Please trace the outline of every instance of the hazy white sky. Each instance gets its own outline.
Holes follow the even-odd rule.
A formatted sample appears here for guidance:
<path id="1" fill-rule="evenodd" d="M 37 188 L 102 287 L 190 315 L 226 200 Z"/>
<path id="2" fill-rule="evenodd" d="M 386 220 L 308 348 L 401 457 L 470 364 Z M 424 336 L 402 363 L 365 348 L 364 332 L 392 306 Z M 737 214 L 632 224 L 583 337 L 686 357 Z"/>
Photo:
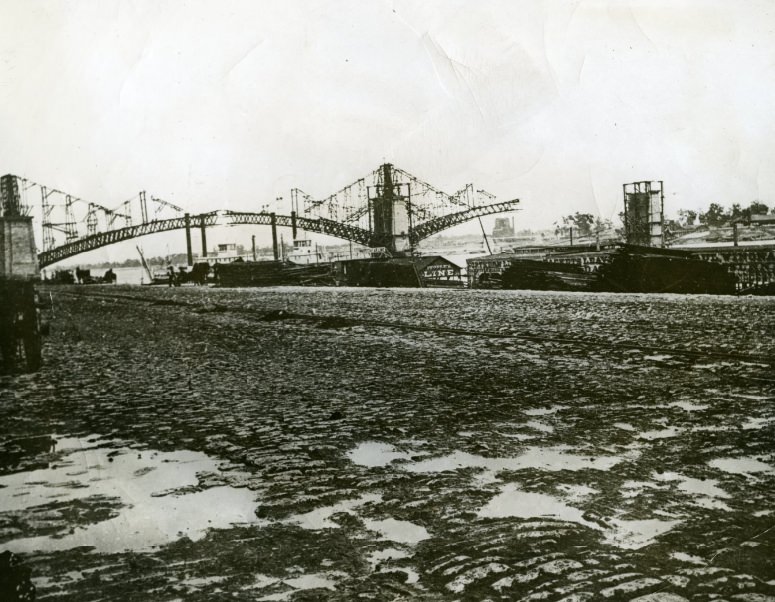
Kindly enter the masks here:
<path id="1" fill-rule="evenodd" d="M 322 198 L 388 161 L 452 193 L 469 181 L 503 199 L 521 198 L 523 210 L 516 217 L 522 226 L 548 226 L 562 215 L 579 210 L 613 218 L 621 209 L 622 183 L 647 179 L 665 180 L 667 210 L 755 200 L 775 204 L 775 4 L 771 0 L 597 1 L 261 1 L 59 1 L 1 0 L 0 7 L 0 172 L 18 174 L 111 207 L 142 189 L 196 212 L 218 208 L 253 210 L 296 186 Z"/>

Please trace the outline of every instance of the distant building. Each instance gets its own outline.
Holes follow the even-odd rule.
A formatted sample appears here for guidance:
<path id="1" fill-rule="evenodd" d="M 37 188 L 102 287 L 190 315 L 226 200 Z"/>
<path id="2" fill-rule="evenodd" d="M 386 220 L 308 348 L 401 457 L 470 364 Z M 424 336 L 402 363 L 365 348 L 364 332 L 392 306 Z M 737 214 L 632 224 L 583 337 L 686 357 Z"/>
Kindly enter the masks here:
<path id="1" fill-rule="evenodd" d="M 495 218 L 495 224 L 492 232 L 492 236 L 494 239 L 501 238 L 507 238 L 514 237 L 515 234 L 513 218 L 503 217 Z"/>

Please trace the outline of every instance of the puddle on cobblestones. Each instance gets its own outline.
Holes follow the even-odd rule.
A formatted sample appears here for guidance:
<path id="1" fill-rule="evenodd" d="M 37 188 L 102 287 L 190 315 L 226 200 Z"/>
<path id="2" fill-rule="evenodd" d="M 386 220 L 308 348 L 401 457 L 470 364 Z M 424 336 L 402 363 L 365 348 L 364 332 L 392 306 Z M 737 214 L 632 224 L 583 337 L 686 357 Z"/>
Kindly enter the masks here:
<path id="1" fill-rule="evenodd" d="M 679 433 L 679 430 L 674 427 L 670 427 L 660 430 L 648 431 L 639 433 L 638 436 L 639 438 L 647 440 L 652 440 L 676 437 Z"/>
<path id="2" fill-rule="evenodd" d="M 464 452 L 458 451 L 448 455 L 404 465 L 404 469 L 413 473 L 423 473 L 451 471 L 467 468 L 483 468 L 491 471 L 512 470 L 518 470 L 530 468 L 554 471 L 565 470 L 581 470 L 585 469 L 608 470 L 623 460 L 619 456 L 584 456 L 568 453 L 556 448 L 547 448 L 533 447 L 526 449 L 524 453 L 516 457 L 488 458 Z"/>
<path id="3" fill-rule="evenodd" d="M 414 544 L 429 538 L 430 536 L 425 528 L 410 522 L 397 520 L 389 518 L 382 520 L 376 520 L 368 519 L 364 520 L 365 526 L 370 530 L 380 533 L 384 539 L 399 543 Z"/>
<path id="4" fill-rule="evenodd" d="M 718 481 L 711 479 L 702 479 L 687 477 L 675 472 L 666 472 L 662 473 L 652 473 L 651 477 L 654 481 L 626 481 L 622 486 L 622 497 L 627 498 L 634 498 L 640 495 L 646 489 L 654 490 L 660 487 L 659 483 L 675 483 L 678 490 L 691 496 L 693 504 L 706 508 L 730 511 L 730 508 L 720 499 L 730 499 L 730 495 L 718 485 Z"/>
<path id="5" fill-rule="evenodd" d="M 567 505 L 560 500 L 550 495 L 523 491 L 513 484 L 507 484 L 488 504 L 479 511 L 479 516 L 485 518 L 504 518 L 508 517 L 529 518 L 549 516 L 570 522 L 574 522 L 595 529 L 599 529 L 599 525 L 583 519 L 583 511 Z"/>
<path id="6" fill-rule="evenodd" d="M 771 424 L 775 419 L 771 417 L 767 417 L 763 418 L 749 418 L 746 422 L 741 425 L 743 430 L 756 430 L 761 429 Z"/>
<path id="7" fill-rule="evenodd" d="M 523 413 L 528 416 L 541 416 L 554 414 L 565 407 L 561 405 L 554 405 L 547 408 L 539 408 L 527 410 L 523 410 Z"/>
<path id="8" fill-rule="evenodd" d="M 541 432 L 550 433 L 554 432 L 554 427 L 538 421 L 528 421 L 525 426 Z"/>
<path id="9" fill-rule="evenodd" d="M 702 565 L 706 565 L 707 563 L 703 558 L 682 552 L 673 552 L 670 557 L 677 560 L 691 564 Z"/>
<path id="10" fill-rule="evenodd" d="M 296 589 L 308 589 L 319 588 L 334 589 L 336 581 L 330 579 L 328 575 L 322 574 L 305 574 L 295 578 L 285 579 L 282 581 Z"/>
<path id="11" fill-rule="evenodd" d="M 405 559 L 409 557 L 409 553 L 405 551 L 393 548 L 388 548 L 372 552 L 369 556 L 369 561 L 373 569 L 378 565 L 384 561 Z"/>
<path id="12" fill-rule="evenodd" d="M 758 401 L 766 401 L 775 399 L 775 397 L 766 395 L 741 394 L 733 393 L 729 395 L 732 397 L 749 400 Z"/>
<path id="13" fill-rule="evenodd" d="M 687 431 L 692 433 L 701 432 L 720 432 L 731 431 L 734 429 L 730 426 L 718 425 L 700 425 L 696 426 L 693 426 Z"/>
<path id="14" fill-rule="evenodd" d="M 584 485 L 562 484 L 558 488 L 565 494 L 568 499 L 575 501 L 584 499 L 595 493 L 599 493 L 598 490 Z"/>
<path id="15" fill-rule="evenodd" d="M 652 473 L 652 478 L 658 481 L 679 481 L 678 489 L 687 493 L 695 495 L 713 498 L 730 498 L 729 494 L 718 486 L 718 481 L 711 479 L 700 479 L 688 477 L 674 472 L 665 472 L 661 474 Z"/>
<path id="16" fill-rule="evenodd" d="M 709 408 L 709 406 L 705 404 L 697 404 L 687 401 L 679 401 L 675 402 L 667 403 L 668 407 L 677 407 L 682 409 L 688 412 L 697 411 L 701 411 Z"/>
<path id="17" fill-rule="evenodd" d="M 296 577 L 286 578 L 273 578 L 258 574 L 256 583 L 247 589 L 262 589 L 276 585 L 284 585 L 292 588 L 281 592 L 266 595 L 256 599 L 263 601 L 286 600 L 303 590 L 320 589 L 335 590 L 337 583 L 336 578 L 346 577 L 346 574 L 339 572 L 334 572 L 330 573 L 315 573 L 303 574 Z"/>
<path id="18" fill-rule="evenodd" d="M 371 467 L 380 467 L 385 466 L 399 459 L 409 459 L 410 454 L 397 451 L 395 447 L 388 444 L 376 442 L 365 442 L 360 444 L 354 449 L 348 452 L 347 456 L 353 463 L 364 466 Z"/>
<path id="19" fill-rule="evenodd" d="M 662 520 L 658 519 L 638 520 L 631 520 L 611 519 L 608 523 L 614 527 L 605 530 L 605 541 L 620 548 L 631 549 L 637 549 L 652 543 L 656 537 L 668 532 L 682 522 L 678 520 Z"/>
<path id="20" fill-rule="evenodd" d="M 537 435 L 532 435 L 520 433 L 497 433 L 497 434 L 506 438 L 515 439 L 519 441 L 525 441 L 537 438 Z"/>
<path id="21" fill-rule="evenodd" d="M 305 529 L 314 530 L 320 530 L 330 528 L 337 528 L 340 526 L 330 519 L 334 515 L 340 513 L 352 513 L 355 509 L 368 503 L 377 503 L 382 500 L 382 496 L 378 494 L 364 494 L 358 498 L 350 500 L 345 500 L 334 505 L 322 507 L 303 514 L 292 516 L 284 522 L 298 525 Z"/>
<path id="22" fill-rule="evenodd" d="M 253 576 L 253 582 L 241 588 L 243 590 L 264 589 L 277 583 L 280 581 L 280 578 L 270 576 L 259 573 Z"/>
<path id="23" fill-rule="evenodd" d="M 198 577 L 186 579 L 180 582 L 180 585 L 186 586 L 191 591 L 196 591 L 202 588 L 215 584 L 221 583 L 229 578 L 226 576 L 208 576 L 206 577 Z"/>
<path id="24" fill-rule="evenodd" d="M 378 503 L 382 501 L 382 496 L 378 494 L 364 494 L 357 499 L 345 500 L 334 505 L 322 507 L 300 515 L 291 516 L 283 522 L 296 525 L 309 530 L 318 530 L 340 528 L 338 524 L 332 520 L 333 516 L 340 513 L 355 514 L 358 508 L 369 503 Z M 411 522 L 389 518 L 380 520 L 372 519 L 363 519 L 365 527 L 380 534 L 383 539 L 411 545 L 415 544 L 430 537 L 426 529 Z"/>
<path id="25" fill-rule="evenodd" d="M 6 546 L 16 552 L 53 551 L 88 546 L 105 553 L 144 549 L 165 544 L 186 536 L 193 540 L 201 539 L 208 529 L 226 528 L 237 523 L 256 522 L 254 493 L 246 489 L 219 486 L 197 491 L 190 490 L 198 485 L 198 473 L 220 473 L 217 461 L 202 453 L 190 451 L 160 452 L 151 450 L 101 447 L 105 441 L 95 443 L 94 439 L 61 438 L 57 440 L 57 448 L 63 456 L 47 468 L 17 473 L 0 477 L 4 500 L 3 511 L 34 511 L 35 507 L 56 503 L 76 502 L 86 504 L 97 496 L 114 500 L 120 504 L 118 515 L 103 521 L 72 529 L 65 535 L 29 537 L 10 541 Z M 63 523 L 62 532 L 70 526 Z"/>
<path id="26" fill-rule="evenodd" d="M 725 458 L 710 460 L 709 466 L 731 474 L 735 474 L 748 475 L 754 473 L 775 473 L 775 467 L 751 457 L 744 457 L 742 458 Z"/>
<path id="27" fill-rule="evenodd" d="M 729 368 L 734 367 L 733 363 L 721 361 L 707 364 L 695 364 L 691 366 L 692 369 L 697 370 L 711 370 L 711 371 L 725 368 Z"/>
<path id="28" fill-rule="evenodd" d="M 479 512 L 479 516 L 485 518 L 505 518 L 509 517 L 526 518 L 553 517 L 564 521 L 576 523 L 598 531 L 602 531 L 605 542 L 621 548 L 636 549 L 649 544 L 658 536 L 669 531 L 681 521 L 675 520 L 668 521 L 656 519 L 644 520 L 625 520 L 614 518 L 605 521 L 606 527 L 586 519 L 582 510 L 566 504 L 561 500 L 551 495 L 523 491 L 513 484 L 508 484 L 484 507 Z"/>
<path id="29" fill-rule="evenodd" d="M 633 498 L 638 496 L 642 493 L 644 489 L 655 489 L 658 487 L 652 482 L 630 480 L 625 482 L 622 484 L 620 493 L 623 498 Z"/>

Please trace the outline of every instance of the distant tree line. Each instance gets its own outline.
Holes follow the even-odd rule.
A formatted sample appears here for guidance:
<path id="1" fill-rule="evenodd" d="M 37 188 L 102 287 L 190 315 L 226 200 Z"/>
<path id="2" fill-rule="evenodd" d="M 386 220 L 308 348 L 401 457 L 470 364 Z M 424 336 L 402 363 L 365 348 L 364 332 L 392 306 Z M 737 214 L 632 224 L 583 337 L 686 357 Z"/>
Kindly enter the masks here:
<path id="1" fill-rule="evenodd" d="M 747 220 L 753 215 L 765 215 L 769 213 L 775 214 L 775 206 L 771 211 L 768 205 L 758 200 L 751 203 L 748 207 L 743 208 L 739 203 L 733 204 L 731 208 L 725 208 L 717 203 L 711 203 L 706 211 L 702 212 L 682 209 L 678 211 L 679 217 L 679 224 L 684 227 L 688 226 L 690 227 L 699 224 L 711 227 L 718 227 L 728 225 L 737 220 Z"/>
<path id="2" fill-rule="evenodd" d="M 775 205 L 772 209 L 762 201 L 754 200 L 747 208 L 737 203 L 728 208 L 723 207 L 717 203 L 711 203 L 706 211 L 698 211 L 682 209 L 678 211 L 679 218 L 677 224 L 670 219 L 667 223 L 680 227 L 692 227 L 698 225 L 702 225 L 710 227 L 718 227 L 729 225 L 734 221 L 739 220 L 746 221 L 753 215 L 765 215 L 769 213 L 775 215 Z M 580 237 L 590 237 L 613 228 L 611 220 L 605 220 L 588 213 L 575 212 L 575 214 L 562 217 L 561 221 L 555 222 L 555 234 L 568 236 L 570 228 L 573 228 L 575 234 Z M 618 215 L 623 224 L 624 218 L 623 211 Z M 618 229 L 616 233 L 622 233 Z"/>
<path id="3" fill-rule="evenodd" d="M 578 237 L 590 237 L 594 235 L 613 228 L 613 224 L 611 220 L 597 217 L 590 213 L 586 213 L 576 212 L 575 214 L 562 217 L 560 222 L 555 222 L 555 235 L 567 235 L 572 227 Z"/>

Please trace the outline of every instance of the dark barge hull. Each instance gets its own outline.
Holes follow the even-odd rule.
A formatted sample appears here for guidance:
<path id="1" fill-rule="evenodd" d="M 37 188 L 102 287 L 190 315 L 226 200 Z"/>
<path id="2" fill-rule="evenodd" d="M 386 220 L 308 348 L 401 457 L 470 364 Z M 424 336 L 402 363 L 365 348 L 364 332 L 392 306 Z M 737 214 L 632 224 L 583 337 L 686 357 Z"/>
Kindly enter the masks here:
<path id="1" fill-rule="evenodd" d="M 390 287 L 402 288 L 407 287 L 423 287 L 424 283 L 418 271 L 414 260 L 407 258 L 392 258 L 390 259 L 359 259 L 339 261 L 335 262 L 333 268 L 333 276 L 337 286 Z"/>
<path id="2" fill-rule="evenodd" d="M 500 277 L 499 287 L 506 289 L 638 293 L 719 294 L 730 295 L 736 294 L 736 279 L 723 264 L 699 260 L 686 251 L 627 245 L 621 245 L 596 272 L 587 272 L 579 265 L 561 263 L 553 261 L 513 260 Z"/>
<path id="3" fill-rule="evenodd" d="M 322 286 L 332 285 L 331 270 L 330 264 L 322 264 L 300 265 L 279 261 L 244 262 L 239 261 L 231 263 L 215 264 L 214 269 L 217 286 L 226 287 L 251 287 L 274 286 L 312 285 Z"/>
<path id="4" fill-rule="evenodd" d="M 601 266 L 598 275 L 597 290 L 612 292 L 660 293 L 733 295 L 736 293 L 736 279 L 723 264 L 694 259 L 689 252 L 684 251 L 627 245 L 623 245 L 620 249 L 613 253 L 610 262 Z"/>
<path id="5" fill-rule="evenodd" d="M 584 291 L 590 291 L 595 289 L 597 278 L 595 274 L 585 272 L 581 266 L 565 264 L 547 261 L 529 260 L 517 260 L 510 265 L 501 276 L 500 287 L 504 289 L 517 290 Z"/>

